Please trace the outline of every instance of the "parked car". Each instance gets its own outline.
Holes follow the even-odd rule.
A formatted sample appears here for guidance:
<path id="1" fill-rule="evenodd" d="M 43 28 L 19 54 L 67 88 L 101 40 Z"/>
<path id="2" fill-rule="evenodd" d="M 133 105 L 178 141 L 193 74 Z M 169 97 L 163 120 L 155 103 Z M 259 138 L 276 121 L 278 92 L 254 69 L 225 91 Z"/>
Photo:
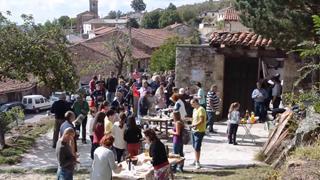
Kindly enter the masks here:
<path id="1" fill-rule="evenodd" d="M 12 102 L 4 104 L 0 107 L 0 112 L 6 112 L 14 108 L 15 107 L 19 107 L 23 110 L 24 110 L 24 106 L 21 102 L 17 101 L 16 102 Z"/>
<path id="2" fill-rule="evenodd" d="M 27 96 L 23 96 L 22 102 L 23 106 L 24 104 L 25 110 L 32 111 L 37 113 L 41 110 L 46 110 L 51 108 L 52 102 L 48 100 L 48 99 L 41 95 L 29 95 Z"/>
<path id="3" fill-rule="evenodd" d="M 50 97 L 50 101 L 55 102 L 53 101 L 58 101 L 60 96 L 63 94 L 66 95 L 66 92 L 52 92 L 52 95 Z"/>

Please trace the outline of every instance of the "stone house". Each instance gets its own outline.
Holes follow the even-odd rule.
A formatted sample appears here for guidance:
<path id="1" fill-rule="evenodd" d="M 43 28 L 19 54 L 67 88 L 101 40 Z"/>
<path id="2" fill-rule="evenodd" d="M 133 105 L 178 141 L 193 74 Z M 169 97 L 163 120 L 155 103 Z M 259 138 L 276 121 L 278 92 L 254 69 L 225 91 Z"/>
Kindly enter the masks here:
<path id="1" fill-rule="evenodd" d="M 167 30 L 175 33 L 182 37 L 188 38 L 188 37 L 192 36 L 195 31 L 196 30 L 192 27 L 188 25 L 180 23 L 176 23 L 171 25 L 170 25 L 164 28 L 165 29 Z"/>
<path id="2" fill-rule="evenodd" d="M 76 18 L 77 20 L 76 31 L 79 33 L 83 33 L 83 23 L 88 21 L 92 19 L 96 19 L 99 18 L 98 13 L 98 0 L 89 0 L 89 11 L 85 11 L 81 13 L 77 14 Z"/>
<path id="3" fill-rule="evenodd" d="M 98 33 L 92 38 L 80 43 L 74 45 L 69 47 L 73 61 L 76 65 L 80 76 L 81 83 L 88 83 L 93 76 L 94 75 L 100 75 L 104 77 L 108 76 L 111 71 L 117 71 L 112 60 L 115 59 L 113 51 L 106 46 L 106 43 L 112 41 L 112 39 L 124 35 L 128 36 L 128 29 L 124 28 L 123 29 L 106 27 L 104 28 L 100 28 L 99 31 L 93 31 Z M 131 34 L 132 50 L 132 57 L 133 61 L 131 65 L 131 69 L 147 70 L 152 52 L 158 48 L 164 43 L 166 39 L 175 36 L 175 34 L 166 30 L 162 29 L 136 29 L 132 28 Z M 124 69 L 124 74 L 127 69 Z"/>
<path id="4" fill-rule="evenodd" d="M 9 102 L 17 101 L 21 101 L 23 96 L 36 93 L 36 83 L 32 82 L 23 82 L 15 80 L 7 79 L 8 80 L 0 81 L 0 104 L 3 104 Z"/>
<path id="5" fill-rule="evenodd" d="M 222 110 L 224 118 L 231 103 L 236 101 L 240 102 L 242 112 L 246 109 L 252 110 L 253 104 L 251 97 L 252 92 L 256 86 L 257 81 L 264 78 L 269 78 L 276 73 L 280 73 L 283 81 L 283 92 L 287 92 L 292 90 L 293 82 L 300 74 L 297 72 L 298 66 L 294 57 L 281 50 L 272 47 L 272 41 L 254 33 L 244 32 L 232 33 L 228 32 L 222 33 L 213 33 L 210 39 L 210 45 L 179 45 L 176 50 L 176 64 L 178 64 L 175 69 L 176 79 L 176 85 L 179 87 L 192 87 L 198 81 L 202 83 L 206 92 L 207 92 L 212 84 L 216 84 L 218 87 L 219 95 L 222 100 Z"/>
<path id="6" fill-rule="evenodd" d="M 87 34 L 91 31 L 102 27 L 114 27 L 125 28 L 128 21 L 128 19 L 92 19 L 88 21 L 83 23 L 83 34 Z"/>

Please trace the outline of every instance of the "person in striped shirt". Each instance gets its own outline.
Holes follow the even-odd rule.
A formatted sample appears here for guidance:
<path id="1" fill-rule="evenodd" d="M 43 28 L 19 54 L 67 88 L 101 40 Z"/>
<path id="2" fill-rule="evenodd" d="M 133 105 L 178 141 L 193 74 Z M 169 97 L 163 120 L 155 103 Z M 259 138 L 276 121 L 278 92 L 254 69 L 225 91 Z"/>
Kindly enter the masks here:
<path id="1" fill-rule="evenodd" d="M 219 109 L 220 103 L 220 99 L 217 95 L 217 85 L 213 84 L 210 89 L 208 93 L 207 94 L 207 102 L 206 109 L 208 121 L 207 122 L 206 127 L 208 127 L 210 133 L 215 133 L 214 129 L 213 131 L 213 126 L 215 118 L 215 116 Z"/>

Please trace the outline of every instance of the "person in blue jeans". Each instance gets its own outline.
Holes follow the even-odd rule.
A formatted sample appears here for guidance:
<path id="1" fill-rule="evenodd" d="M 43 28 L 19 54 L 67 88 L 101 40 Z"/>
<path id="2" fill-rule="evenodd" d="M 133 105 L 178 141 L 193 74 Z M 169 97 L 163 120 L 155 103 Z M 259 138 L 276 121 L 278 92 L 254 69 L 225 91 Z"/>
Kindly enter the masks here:
<path id="1" fill-rule="evenodd" d="M 69 127 L 64 131 L 64 132 L 61 138 L 58 140 L 56 148 L 56 153 L 59 165 L 58 166 L 57 175 L 57 179 L 60 180 L 73 180 L 73 175 L 76 163 L 77 163 L 75 151 L 73 147 L 71 145 L 73 140 L 75 136 L 75 132 L 73 128 Z"/>
<path id="2" fill-rule="evenodd" d="M 207 102 L 206 106 L 207 118 L 207 122 L 206 127 L 208 127 L 210 133 L 218 133 L 213 130 L 213 126 L 216 115 L 217 111 L 218 113 L 220 103 L 220 99 L 217 95 L 216 93 L 217 91 L 217 87 L 215 84 L 211 86 L 210 90 L 207 94 Z"/>
<path id="3" fill-rule="evenodd" d="M 182 132 L 184 128 L 184 125 L 181 119 L 181 115 L 180 115 L 179 111 L 174 111 L 173 114 L 174 126 L 172 131 L 170 131 L 170 134 L 173 135 L 173 150 L 174 154 L 178 154 L 182 157 L 184 157 L 183 149 Z M 178 165 L 176 164 L 175 163 L 172 167 L 172 169 L 174 172 L 177 171 L 182 172 L 183 170 L 183 163 Z"/>
<path id="4" fill-rule="evenodd" d="M 265 90 L 261 88 L 261 83 L 259 82 L 257 82 L 257 87 L 252 93 L 252 98 L 254 101 L 254 112 L 256 116 L 259 116 L 261 121 L 265 120 L 266 114 L 266 110 L 267 108 L 265 106 L 265 98 L 266 100 L 268 96 L 266 91 Z"/>

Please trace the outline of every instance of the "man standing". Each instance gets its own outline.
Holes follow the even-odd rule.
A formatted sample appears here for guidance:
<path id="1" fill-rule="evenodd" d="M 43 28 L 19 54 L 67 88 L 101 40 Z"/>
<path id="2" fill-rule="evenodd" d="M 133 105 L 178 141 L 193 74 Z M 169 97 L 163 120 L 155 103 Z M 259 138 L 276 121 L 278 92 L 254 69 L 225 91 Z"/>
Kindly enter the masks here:
<path id="1" fill-rule="evenodd" d="M 96 88 L 96 81 L 98 80 L 97 76 L 95 76 L 90 80 L 89 85 L 90 96 L 95 90 Z"/>
<path id="2" fill-rule="evenodd" d="M 199 169 L 201 168 L 199 160 L 200 160 L 201 146 L 203 138 L 205 134 L 206 125 L 206 121 L 207 117 L 206 118 L 206 113 L 205 109 L 201 106 L 200 105 L 198 99 L 192 99 L 191 102 L 191 104 L 194 109 L 193 112 L 191 129 L 192 127 L 193 129 L 192 135 L 193 147 L 195 151 L 195 160 L 193 164 L 191 165 L 195 165 L 196 168 Z"/>
<path id="3" fill-rule="evenodd" d="M 77 97 L 77 99 L 73 105 L 73 109 L 76 116 L 77 117 L 79 117 L 81 114 L 84 118 L 81 123 L 82 124 L 76 125 L 76 130 L 80 131 L 80 127 L 82 126 L 82 143 L 85 144 L 86 144 L 86 129 L 87 119 L 87 115 L 89 111 L 89 106 L 86 100 L 85 102 L 84 99 L 81 94 L 80 96 Z"/>
<path id="4" fill-rule="evenodd" d="M 58 101 L 56 101 L 52 104 L 51 111 L 55 116 L 55 120 L 53 138 L 53 143 L 52 147 L 55 148 L 59 137 L 59 132 L 61 125 L 65 120 L 65 113 L 70 110 L 71 110 L 71 108 L 68 102 L 66 102 L 66 96 L 65 94 L 61 94 Z"/>
<path id="5" fill-rule="evenodd" d="M 260 117 L 260 121 L 263 121 L 265 119 L 266 115 L 265 99 L 267 98 L 267 92 L 263 89 L 261 87 L 261 83 L 259 82 L 257 82 L 257 87 L 252 93 L 252 98 L 254 101 L 254 111 L 255 115 Z"/>
<path id="6" fill-rule="evenodd" d="M 111 71 L 110 76 L 107 80 L 106 84 L 107 94 L 107 99 L 109 103 L 112 103 L 113 99 L 114 101 L 115 94 L 118 84 L 118 80 L 115 76 L 114 72 L 112 72 Z"/>
<path id="7" fill-rule="evenodd" d="M 207 104 L 206 108 L 208 121 L 207 122 L 206 127 L 208 127 L 210 133 L 217 133 L 213 131 L 213 126 L 216 114 L 218 112 L 219 108 L 220 100 L 216 93 L 217 91 L 217 87 L 214 83 L 214 85 L 212 85 L 208 93 L 207 94 Z"/>
<path id="8" fill-rule="evenodd" d="M 280 74 L 276 74 L 272 79 L 274 83 L 274 86 L 272 90 L 272 99 L 273 109 L 279 108 L 279 107 L 281 100 L 282 88 L 280 78 Z"/>

